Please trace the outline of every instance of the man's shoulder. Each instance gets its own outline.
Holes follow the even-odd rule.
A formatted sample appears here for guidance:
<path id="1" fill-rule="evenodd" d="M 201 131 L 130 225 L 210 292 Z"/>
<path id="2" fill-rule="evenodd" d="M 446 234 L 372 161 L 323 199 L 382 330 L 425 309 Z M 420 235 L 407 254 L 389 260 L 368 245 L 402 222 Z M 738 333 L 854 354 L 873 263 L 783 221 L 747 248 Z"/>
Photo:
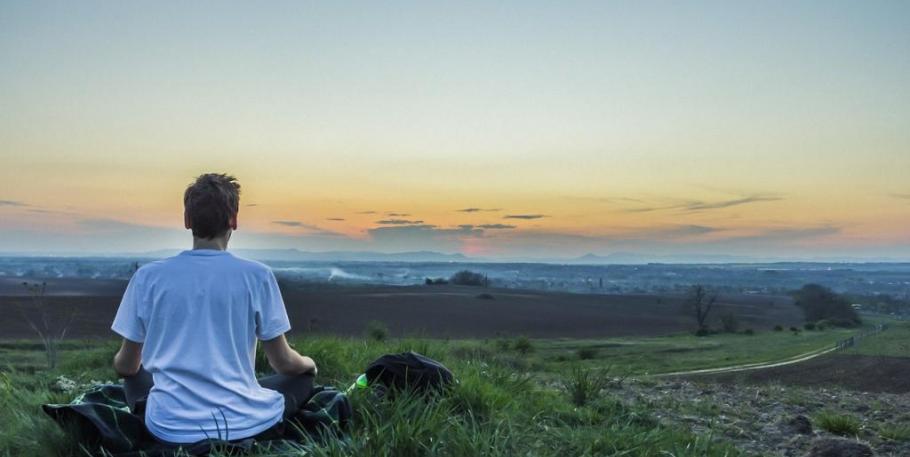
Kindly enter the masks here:
<path id="1" fill-rule="evenodd" d="M 150 262 L 139 267 L 133 277 L 148 278 L 178 274 L 186 274 L 188 269 L 196 269 L 199 265 L 187 263 L 187 256 L 175 256 Z M 249 274 L 257 276 L 266 277 L 271 274 L 271 268 L 267 265 L 258 261 L 237 256 L 231 253 L 219 257 L 216 263 L 210 264 L 210 268 L 215 268 L 225 273 L 230 272 Z"/>
<path id="2" fill-rule="evenodd" d="M 165 259 L 155 260 L 144 264 L 138 267 L 133 274 L 134 277 L 147 275 L 163 268 L 172 258 L 167 258 Z"/>
<path id="3" fill-rule="evenodd" d="M 267 265 L 259 261 L 238 256 L 232 253 L 230 254 L 229 260 L 237 264 L 241 268 L 245 269 L 254 273 L 263 274 L 267 274 L 271 272 L 271 268 Z"/>

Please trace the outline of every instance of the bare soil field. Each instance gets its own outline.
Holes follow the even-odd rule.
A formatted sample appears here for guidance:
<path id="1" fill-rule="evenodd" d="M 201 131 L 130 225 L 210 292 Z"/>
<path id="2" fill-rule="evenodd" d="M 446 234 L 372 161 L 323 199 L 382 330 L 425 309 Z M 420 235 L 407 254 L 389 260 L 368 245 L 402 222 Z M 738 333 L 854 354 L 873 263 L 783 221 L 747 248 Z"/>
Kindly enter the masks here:
<path id="1" fill-rule="evenodd" d="M 519 335 L 537 338 L 569 337 L 588 338 L 634 335 L 656 335 L 692 330 L 694 318 L 682 312 L 682 298 L 677 296 L 633 295 L 592 295 L 460 286 L 347 286 L 281 282 L 283 294 L 295 334 L 309 332 L 345 335 L 362 335 L 370 321 L 382 321 L 394 336 L 421 336 L 443 338 L 478 338 Z M 125 285 L 125 281 L 56 280 L 48 282 L 47 305 L 53 320 L 73 309 L 78 311 L 68 336 L 73 337 L 106 337 L 111 335 L 109 328 Z M 768 329 L 776 325 L 800 325 L 803 313 L 786 298 L 745 295 L 721 297 L 714 316 L 733 311 L 739 318 L 742 328 Z M 4 278 L 0 287 L 0 338 L 29 338 L 34 336 L 20 316 L 17 305 L 29 303 L 20 279 Z"/>
<path id="2" fill-rule="evenodd" d="M 830 354 L 797 364 L 743 372 L 709 375 L 689 376 L 690 380 L 711 381 L 727 384 L 741 385 L 745 383 L 752 384 L 767 384 L 772 383 L 810 387 L 841 387 L 853 390 L 869 392 L 910 393 L 910 357 L 875 356 L 848 354 Z"/>

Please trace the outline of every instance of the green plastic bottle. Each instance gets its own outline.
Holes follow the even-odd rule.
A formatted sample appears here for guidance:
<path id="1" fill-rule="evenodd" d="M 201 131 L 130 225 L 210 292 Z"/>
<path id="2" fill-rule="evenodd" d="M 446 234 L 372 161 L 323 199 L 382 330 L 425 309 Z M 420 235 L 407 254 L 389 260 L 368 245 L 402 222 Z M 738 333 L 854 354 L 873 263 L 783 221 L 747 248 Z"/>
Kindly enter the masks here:
<path id="1" fill-rule="evenodd" d="M 360 390 L 361 389 L 366 389 L 369 387 L 367 378 L 366 374 L 362 374 L 357 377 L 355 381 L 346 391 L 346 393 L 350 393 L 356 389 Z"/>

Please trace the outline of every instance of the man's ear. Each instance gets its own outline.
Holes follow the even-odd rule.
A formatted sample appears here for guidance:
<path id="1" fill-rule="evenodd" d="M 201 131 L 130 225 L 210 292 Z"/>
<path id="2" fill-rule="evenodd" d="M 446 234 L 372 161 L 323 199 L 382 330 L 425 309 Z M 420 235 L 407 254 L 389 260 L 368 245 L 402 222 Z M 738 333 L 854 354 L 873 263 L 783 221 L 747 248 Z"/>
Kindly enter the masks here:
<path id="1" fill-rule="evenodd" d="M 192 229 L 192 226 L 191 221 L 187 213 L 185 211 L 184 216 L 184 220 L 185 228 L 188 229 Z"/>
<path id="2" fill-rule="evenodd" d="M 237 214 L 235 213 L 234 215 L 230 217 L 229 221 L 229 225 L 232 231 L 236 231 L 237 229 Z"/>

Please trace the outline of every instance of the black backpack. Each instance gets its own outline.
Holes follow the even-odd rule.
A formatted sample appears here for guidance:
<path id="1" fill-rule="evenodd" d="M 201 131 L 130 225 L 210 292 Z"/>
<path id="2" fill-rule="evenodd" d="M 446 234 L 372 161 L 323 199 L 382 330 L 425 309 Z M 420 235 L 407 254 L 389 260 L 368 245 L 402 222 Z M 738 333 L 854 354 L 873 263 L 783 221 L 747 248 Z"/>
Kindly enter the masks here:
<path id="1" fill-rule="evenodd" d="M 370 386 L 380 385 L 390 390 L 404 391 L 409 390 L 420 393 L 438 391 L 454 383 L 454 376 L 451 371 L 439 362 L 415 352 L 411 351 L 403 353 L 384 355 L 370 363 L 365 373 Z"/>

